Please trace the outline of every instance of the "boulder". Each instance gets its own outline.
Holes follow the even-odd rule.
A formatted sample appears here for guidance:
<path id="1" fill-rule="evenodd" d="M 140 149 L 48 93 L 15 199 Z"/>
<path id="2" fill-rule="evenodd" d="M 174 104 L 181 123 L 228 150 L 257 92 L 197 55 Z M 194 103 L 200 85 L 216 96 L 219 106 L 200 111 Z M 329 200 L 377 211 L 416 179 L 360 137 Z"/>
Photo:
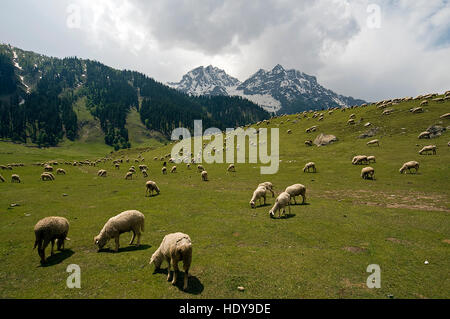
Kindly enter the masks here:
<path id="1" fill-rule="evenodd" d="M 329 135 L 321 133 L 315 139 L 313 143 L 318 146 L 324 146 L 332 143 L 338 141 L 338 139 L 337 137 L 333 135 Z"/>

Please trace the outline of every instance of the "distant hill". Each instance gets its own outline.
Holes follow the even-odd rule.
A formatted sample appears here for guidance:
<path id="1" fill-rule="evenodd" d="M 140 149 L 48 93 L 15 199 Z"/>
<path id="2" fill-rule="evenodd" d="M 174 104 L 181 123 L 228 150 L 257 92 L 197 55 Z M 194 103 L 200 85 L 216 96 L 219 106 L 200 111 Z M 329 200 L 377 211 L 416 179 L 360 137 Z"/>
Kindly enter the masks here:
<path id="1" fill-rule="evenodd" d="M 240 96 L 246 98 L 259 105 L 265 110 L 279 114 L 290 114 L 312 109 L 323 109 L 335 107 L 347 107 L 366 103 L 366 101 L 340 95 L 320 85 L 315 77 L 293 69 L 287 70 L 278 64 L 273 69 L 268 71 L 261 69 L 246 80 L 242 82 L 235 78 L 230 76 L 220 69 L 211 65 L 206 67 L 201 66 L 192 70 L 182 77 L 181 81 L 176 83 L 172 82 L 168 83 L 168 85 L 190 95 L 211 95 Z"/>
<path id="2" fill-rule="evenodd" d="M 60 59 L 22 50 L 9 45 L 0 45 L 0 138 L 7 138 L 15 141 L 35 143 L 40 146 L 55 146 L 64 138 L 71 140 L 83 139 L 88 140 L 103 138 L 105 143 L 117 149 L 130 147 L 132 138 L 139 144 L 147 138 L 163 139 L 169 137 L 173 129 L 180 126 L 192 129 L 194 119 L 202 119 L 205 127 L 216 127 L 220 129 L 238 126 L 269 118 L 270 114 L 248 100 L 237 97 L 219 96 L 201 97 L 191 96 L 169 87 L 139 72 L 126 70 L 116 70 L 99 62 L 71 57 Z M 130 128 L 133 134 L 130 138 Z"/>

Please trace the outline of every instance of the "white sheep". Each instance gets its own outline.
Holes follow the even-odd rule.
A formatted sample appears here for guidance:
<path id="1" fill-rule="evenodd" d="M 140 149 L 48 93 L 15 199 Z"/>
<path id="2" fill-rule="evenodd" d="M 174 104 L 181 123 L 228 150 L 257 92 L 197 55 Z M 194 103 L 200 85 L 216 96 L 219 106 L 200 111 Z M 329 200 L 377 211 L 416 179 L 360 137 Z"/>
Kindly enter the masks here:
<path id="1" fill-rule="evenodd" d="M 206 172 L 205 170 L 201 172 L 201 176 L 203 181 L 208 181 L 208 179 L 207 170 Z"/>
<path id="2" fill-rule="evenodd" d="M 48 173 L 42 173 L 40 177 L 40 178 L 42 181 L 46 181 L 50 180 L 51 181 L 55 179 Z"/>
<path id="3" fill-rule="evenodd" d="M 410 173 L 411 173 L 411 168 L 414 168 L 416 171 L 417 174 L 419 167 L 419 163 L 416 161 L 410 161 L 405 163 L 404 163 L 402 167 L 399 170 L 399 171 L 401 174 L 406 171 L 407 168 Z"/>
<path id="4" fill-rule="evenodd" d="M 364 179 L 373 179 L 374 177 L 374 168 L 370 167 L 363 167 L 361 171 L 361 177 Z"/>
<path id="5" fill-rule="evenodd" d="M 129 171 L 129 172 L 126 173 L 125 178 L 126 180 L 131 179 L 132 181 L 133 173 Z"/>
<path id="6" fill-rule="evenodd" d="M 427 153 L 427 155 L 430 150 L 434 156 L 436 153 L 436 145 L 427 145 L 429 146 L 424 146 L 419 152 L 420 155 L 423 155 L 423 153 Z"/>
<path id="7" fill-rule="evenodd" d="M 34 249 L 38 246 L 38 253 L 41 258 L 41 263 L 46 263 L 45 253 L 45 249 L 51 241 L 51 256 L 54 252 L 54 247 L 55 239 L 57 242 L 57 250 L 64 250 L 64 242 L 67 238 L 68 241 L 67 235 L 69 230 L 69 223 L 67 219 L 63 217 L 54 216 L 50 216 L 42 219 L 37 222 L 34 228 L 35 238 Z"/>
<path id="8" fill-rule="evenodd" d="M 310 140 L 306 140 L 305 143 L 305 145 L 310 146 L 314 145 L 312 144 L 314 143 Z"/>
<path id="9" fill-rule="evenodd" d="M 197 166 L 198 172 L 200 172 L 204 171 L 204 167 L 201 165 L 199 165 Z"/>
<path id="10" fill-rule="evenodd" d="M 375 156 L 367 156 L 367 162 L 369 163 L 374 162 L 372 163 L 376 163 L 376 159 Z"/>
<path id="11" fill-rule="evenodd" d="M 145 170 L 142 170 L 143 177 L 148 177 L 148 175 L 147 170 L 143 169 Z"/>
<path id="12" fill-rule="evenodd" d="M 270 218 L 274 218 L 276 211 L 278 211 L 278 216 L 280 219 L 281 210 L 283 210 L 283 215 L 285 215 L 285 207 L 288 206 L 289 210 L 289 215 L 290 213 L 290 197 L 289 193 L 285 192 L 282 192 L 276 199 L 276 200 L 273 206 L 269 212 Z"/>
<path id="13" fill-rule="evenodd" d="M 234 164 L 230 164 L 227 169 L 228 172 L 233 171 L 231 172 L 235 172 L 235 165 Z"/>
<path id="14" fill-rule="evenodd" d="M 137 246 L 140 246 L 141 230 L 143 233 L 144 229 L 145 216 L 140 212 L 136 210 L 127 210 L 111 218 L 107 221 L 102 229 L 98 235 L 94 237 L 94 243 L 98 246 L 99 250 L 102 249 L 111 238 L 115 238 L 115 252 L 117 252 L 119 248 L 119 237 L 121 233 L 133 231 L 133 235 L 129 244 L 130 246 L 133 242 L 137 234 Z"/>
<path id="15" fill-rule="evenodd" d="M 49 165 L 46 165 L 44 168 L 44 170 L 48 172 L 52 172 L 53 171 L 53 167 Z"/>
<path id="16" fill-rule="evenodd" d="M 441 115 L 440 118 L 445 119 L 450 118 L 450 113 L 448 113 Z"/>
<path id="17" fill-rule="evenodd" d="M 271 192 L 272 196 L 273 197 L 274 197 L 274 193 L 273 188 L 274 190 L 273 184 L 270 182 L 263 182 L 258 185 L 258 187 L 263 186 L 270 192 Z"/>
<path id="18" fill-rule="evenodd" d="M 103 169 L 102 169 L 98 171 L 97 174 L 98 176 L 102 177 L 106 177 L 107 175 L 107 171 Z"/>
<path id="19" fill-rule="evenodd" d="M 160 190 L 157 185 L 154 181 L 147 181 L 146 184 L 146 195 L 147 197 L 147 193 L 153 195 L 153 191 L 157 191 L 156 192 L 158 195 L 160 192 Z"/>
<path id="20" fill-rule="evenodd" d="M 422 107 L 418 107 L 410 109 L 410 112 L 415 113 L 422 113 L 424 112 Z"/>
<path id="21" fill-rule="evenodd" d="M 21 183 L 20 176 L 17 174 L 12 174 L 11 177 L 11 183 L 12 183 L 16 182 Z"/>
<path id="22" fill-rule="evenodd" d="M 307 172 L 306 171 L 310 172 L 310 169 L 313 169 L 313 172 L 316 173 L 316 169 L 315 164 L 314 162 L 309 162 L 306 164 L 305 165 L 303 169 L 303 172 Z"/>
<path id="23" fill-rule="evenodd" d="M 162 168 L 162 174 L 167 174 L 167 169 L 164 165 Z"/>
<path id="24" fill-rule="evenodd" d="M 170 281 L 171 275 L 171 265 L 175 271 L 173 273 L 172 284 L 175 285 L 177 281 L 177 276 L 179 271 L 178 266 L 179 261 L 183 261 L 183 267 L 185 274 L 183 288 L 185 291 L 188 287 L 189 268 L 192 260 L 192 243 L 190 237 L 186 234 L 179 232 L 166 235 L 163 239 L 159 247 L 152 255 L 149 264 L 155 264 L 155 272 L 159 271 L 160 267 L 165 259 L 168 263 L 168 275 L 167 280 Z"/>
<path id="25" fill-rule="evenodd" d="M 302 196 L 302 204 L 304 204 L 306 199 L 306 188 L 304 185 L 300 184 L 293 184 L 295 185 L 288 186 L 285 190 L 285 192 L 289 194 L 291 199 L 294 199 L 294 203 L 297 204 L 296 201 L 295 197 L 298 196 Z"/>
<path id="26" fill-rule="evenodd" d="M 173 173 L 175 173 L 177 168 L 178 167 L 174 166 L 172 167 L 170 172 Z"/>
<path id="27" fill-rule="evenodd" d="M 420 106 L 423 106 L 428 105 L 428 101 L 426 100 L 422 101 L 421 100 Z"/>
<path id="28" fill-rule="evenodd" d="M 375 140 L 372 140 L 366 143 L 366 145 L 370 146 L 371 145 L 375 145 L 375 143 L 378 147 L 379 145 L 379 140 L 377 139 L 373 139 Z"/>
<path id="29" fill-rule="evenodd" d="M 267 190 L 266 186 L 258 186 L 256 190 L 254 191 L 251 199 L 249 203 L 251 207 L 252 208 L 256 208 L 256 202 L 258 199 L 261 206 L 261 198 L 265 199 L 264 200 L 264 206 L 266 203 L 266 190 Z"/>
<path id="30" fill-rule="evenodd" d="M 358 155 L 353 157 L 352 162 L 353 165 L 364 164 L 368 163 L 368 161 L 367 156 L 363 155 Z"/>
<path id="31" fill-rule="evenodd" d="M 60 168 L 58 168 L 56 172 L 57 175 L 62 175 L 60 174 L 65 175 L 66 173 L 66 171 L 64 169 Z"/>
<path id="32" fill-rule="evenodd" d="M 5 182 L 5 178 L 0 174 L 0 180 L 1 182 Z"/>
<path id="33" fill-rule="evenodd" d="M 421 132 L 418 137 L 420 139 L 428 138 L 429 140 L 431 137 L 430 133 L 431 135 L 431 133 L 427 131 L 423 131 L 425 132 Z"/>

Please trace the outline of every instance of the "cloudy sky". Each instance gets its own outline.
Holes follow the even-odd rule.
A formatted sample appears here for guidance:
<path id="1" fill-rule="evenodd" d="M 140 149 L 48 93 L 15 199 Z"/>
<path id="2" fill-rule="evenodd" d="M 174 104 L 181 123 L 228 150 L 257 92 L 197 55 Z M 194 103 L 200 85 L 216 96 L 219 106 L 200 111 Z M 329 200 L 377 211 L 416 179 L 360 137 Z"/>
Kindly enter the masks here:
<path id="1" fill-rule="evenodd" d="M 450 89 L 450 5 L 448 0 L 276 0 L 166 0 L 162 1 L 142 0 L 2 0 L 0 4 L 0 43 L 9 43 L 20 48 L 58 57 L 75 56 L 97 60 L 119 69 L 125 68 L 140 71 L 162 82 L 179 81 L 186 72 L 200 65 L 215 65 L 242 81 L 260 69 L 271 69 L 278 63 L 287 68 L 294 68 L 317 77 L 320 84 L 341 94 L 373 101 L 385 98 L 411 96 L 429 92 L 442 92 Z"/>

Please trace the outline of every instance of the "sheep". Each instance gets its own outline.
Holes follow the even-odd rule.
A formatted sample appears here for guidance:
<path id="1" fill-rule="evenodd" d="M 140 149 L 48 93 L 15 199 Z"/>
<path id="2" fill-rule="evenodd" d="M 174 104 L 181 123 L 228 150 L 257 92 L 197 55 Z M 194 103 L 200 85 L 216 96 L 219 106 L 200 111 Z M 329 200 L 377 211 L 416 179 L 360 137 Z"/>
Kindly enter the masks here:
<path id="1" fill-rule="evenodd" d="M 427 155 L 429 151 L 432 151 L 432 154 L 435 155 L 436 153 L 436 145 L 427 145 L 429 146 L 424 146 L 419 152 L 420 155 L 423 155 L 423 153 L 427 153 Z"/>
<path id="2" fill-rule="evenodd" d="M 391 109 L 387 109 L 383 111 L 382 114 L 383 115 L 389 115 L 394 111 Z"/>
<path id="3" fill-rule="evenodd" d="M 208 181 L 208 178 L 207 171 L 203 170 L 205 171 L 202 171 L 201 176 L 203 181 Z"/>
<path id="4" fill-rule="evenodd" d="M 370 146 L 371 145 L 375 145 L 375 143 L 378 147 L 379 145 L 379 140 L 377 139 L 373 139 L 375 140 L 372 140 L 366 143 L 366 145 Z"/>
<path id="5" fill-rule="evenodd" d="M 162 174 L 165 174 L 163 175 L 167 174 L 167 169 L 164 165 L 162 168 Z"/>
<path id="6" fill-rule="evenodd" d="M 49 165 L 46 165 L 44 168 L 45 171 L 48 172 L 52 172 L 53 171 L 53 167 Z"/>
<path id="7" fill-rule="evenodd" d="M 441 115 L 440 118 L 445 119 L 450 118 L 450 113 L 448 113 Z"/>
<path id="8" fill-rule="evenodd" d="M 94 243 L 98 246 L 99 250 L 102 249 L 111 238 L 115 238 L 115 252 L 118 252 L 119 246 L 119 237 L 121 233 L 133 231 L 133 235 L 129 245 L 131 245 L 137 234 L 137 246 L 140 246 L 141 231 L 144 232 L 144 228 L 145 216 L 140 212 L 136 210 L 127 210 L 111 218 L 107 221 L 102 229 L 98 235 L 94 237 Z"/>
<path id="9" fill-rule="evenodd" d="M 272 198 L 274 197 L 273 184 L 270 182 L 263 182 L 258 185 L 258 187 L 263 186 L 267 189 L 266 190 L 270 191 L 272 194 Z"/>
<path id="10" fill-rule="evenodd" d="M 188 168 L 186 169 L 190 169 L 190 163 L 187 163 L 186 167 Z"/>
<path id="11" fill-rule="evenodd" d="M 254 191 L 251 199 L 249 203 L 251 207 L 252 208 L 256 208 L 256 200 L 259 200 L 260 206 L 261 204 L 261 198 L 265 199 L 264 200 L 264 206 L 266 203 L 266 190 L 267 190 L 266 186 L 258 186 L 256 190 Z"/>
<path id="12" fill-rule="evenodd" d="M 436 98 L 432 99 L 432 101 L 437 102 L 444 102 L 444 98 Z"/>
<path id="13" fill-rule="evenodd" d="M 306 130 L 305 132 L 307 133 L 314 132 L 317 130 L 317 126 L 313 126 L 307 129 Z"/>
<path id="14" fill-rule="evenodd" d="M 349 119 L 355 119 L 356 115 L 355 114 L 351 114 L 349 117 Z"/>
<path id="15" fill-rule="evenodd" d="M 361 171 L 361 177 L 364 179 L 374 179 L 374 168 L 370 167 L 363 167 Z"/>
<path id="16" fill-rule="evenodd" d="M 348 125 L 354 125 L 355 123 L 354 119 L 349 119 L 347 122 Z"/>
<path id="17" fill-rule="evenodd" d="M 312 144 L 314 143 L 310 140 L 306 140 L 305 143 L 305 145 L 310 146 L 314 145 Z"/>
<path id="18" fill-rule="evenodd" d="M 20 176 L 17 174 L 12 174 L 11 177 L 11 183 L 16 182 L 21 183 Z"/>
<path id="19" fill-rule="evenodd" d="M 287 131 L 287 134 L 291 134 L 292 132 L 289 128 Z"/>
<path id="20" fill-rule="evenodd" d="M 376 159 L 375 156 L 367 156 L 367 162 L 369 163 L 374 162 L 372 163 L 376 163 Z"/>
<path id="21" fill-rule="evenodd" d="M 148 169 L 147 165 L 142 164 L 138 166 L 140 171 L 147 170 Z"/>
<path id="22" fill-rule="evenodd" d="M 158 195 L 160 192 L 160 190 L 157 185 L 154 181 L 147 181 L 146 184 L 146 195 L 144 196 L 147 196 L 147 193 L 153 195 L 153 191 L 157 191 L 156 192 Z"/>
<path id="23" fill-rule="evenodd" d="M 427 131 L 423 131 L 425 132 L 421 132 L 418 137 L 420 139 L 428 138 L 429 140 L 431 137 L 430 133 L 431 135 L 431 133 Z"/>
<path id="24" fill-rule="evenodd" d="M 57 175 L 62 175 L 60 174 L 65 175 L 66 173 L 66 171 L 64 169 L 60 168 L 58 168 L 56 172 Z"/>
<path id="25" fill-rule="evenodd" d="M 148 175 L 147 170 L 142 170 L 143 177 L 148 177 Z"/>
<path id="26" fill-rule="evenodd" d="M 46 181 L 50 180 L 50 181 L 54 180 L 54 177 L 48 173 L 42 173 L 40 177 L 41 180 L 43 181 L 48 180 Z"/>
<path id="27" fill-rule="evenodd" d="M 367 156 L 363 155 L 356 155 L 358 156 L 354 156 L 352 160 L 352 164 L 355 165 L 368 163 L 368 161 Z"/>
<path id="28" fill-rule="evenodd" d="M 117 163 L 116 162 L 115 167 L 116 169 L 120 169 L 120 165 Z"/>
<path id="29" fill-rule="evenodd" d="M 290 197 L 289 193 L 285 192 L 282 192 L 276 199 L 276 200 L 273 206 L 269 212 L 270 218 L 274 218 L 276 211 L 278 211 L 278 216 L 280 219 L 281 210 L 283 210 L 283 215 L 285 215 L 285 207 L 288 206 L 289 210 L 289 215 L 290 213 Z"/>
<path id="30" fill-rule="evenodd" d="M 204 171 L 204 167 L 201 165 L 199 165 L 197 166 L 198 172 L 200 172 Z"/>
<path id="31" fill-rule="evenodd" d="M 315 163 L 314 162 L 310 162 L 306 164 L 305 165 L 303 169 L 303 173 L 304 172 L 308 171 L 309 172 L 312 167 L 314 174 L 316 171 Z"/>
<path id="32" fill-rule="evenodd" d="M 6 181 L 4 177 L 0 174 L 0 180 L 1 182 L 5 182 Z"/>
<path id="33" fill-rule="evenodd" d="M 104 177 L 108 176 L 107 175 L 107 171 L 103 169 L 102 169 L 97 172 L 97 176 Z"/>
<path id="34" fill-rule="evenodd" d="M 408 162 L 404 163 L 402 167 L 399 170 L 399 172 L 402 174 L 407 168 L 410 173 L 411 173 L 411 168 L 415 168 L 417 174 L 419 167 L 419 163 L 416 161 L 410 161 Z"/>
<path id="35" fill-rule="evenodd" d="M 418 107 L 410 109 L 410 112 L 415 113 L 422 113 L 424 112 L 422 107 Z"/>
<path id="36" fill-rule="evenodd" d="M 300 184 L 295 184 L 290 186 L 285 189 L 285 192 L 289 194 L 291 199 L 294 199 L 294 203 L 297 204 L 296 201 L 295 197 L 298 196 L 302 196 L 302 204 L 304 204 L 306 199 L 306 188 L 304 185 Z"/>
<path id="37" fill-rule="evenodd" d="M 176 166 L 173 166 L 170 171 L 171 173 L 175 173 L 177 168 Z"/>
<path id="38" fill-rule="evenodd" d="M 178 232 L 165 235 L 159 247 L 152 255 L 149 264 L 155 264 L 155 272 L 158 272 L 164 259 L 168 262 L 168 275 L 167 280 L 170 281 L 171 275 L 171 266 L 174 268 L 171 284 L 175 285 L 177 281 L 177 276 L 179 271 L 178 266 L 179 261 L 183 261 L 183 268 L 185 273 L 184 280 L 183 289 L 187 291 L 188 285 L 189 269 L 191 264 L 192 256 L 192 243 L 189 235 L 179 232 Z"/>
<path id="39" fill-rule="evenodd" d="M 136 170 L 135 170 L 134 166 L 133 166 L 129 168 L 128 172 L 135 173 L 136 173 Z"/>
<path id="40" fill-rule="evenodd" d="M 127 172 L 125 176 L 125 178 L 126 180 L 131 179 L 132 181 L 133 173 L 131 172 Z"/>
<path id="41" fill-rule="evenodd" d="M 235 165 L 234 164 L 230 164 L 227 169 L 228 172 L 233 171 L 231 172 L 236 172 L 235 167 Z"/>
<path id="42" fill-rule="evenodd" d="M 42 219 L 38 221 L 34 227 L 35 239 L 34 248 L 32 249 L 38 248 L 38 255 L 40 256 L 42 264 L 46 262 L 45 253 L 45 249 L 51 241 L 51 255 L 55 254 L 54 253 L 54 247 L 55 239 L 57 242 L 57 250 L 62 251 L 64 248 L 64 241 L 70 239 L 67 236 L 69 229 L 69 223 L 67 219 L 63 217 L 54 216 L 50 216 Z"/>
<path id="43" fill-rule="evenodd" d="M 420 106 L 423 106 L 428 105 L 428 101 L 427 100 L 423 100 L 422 102 L 421 100 Z"/>

